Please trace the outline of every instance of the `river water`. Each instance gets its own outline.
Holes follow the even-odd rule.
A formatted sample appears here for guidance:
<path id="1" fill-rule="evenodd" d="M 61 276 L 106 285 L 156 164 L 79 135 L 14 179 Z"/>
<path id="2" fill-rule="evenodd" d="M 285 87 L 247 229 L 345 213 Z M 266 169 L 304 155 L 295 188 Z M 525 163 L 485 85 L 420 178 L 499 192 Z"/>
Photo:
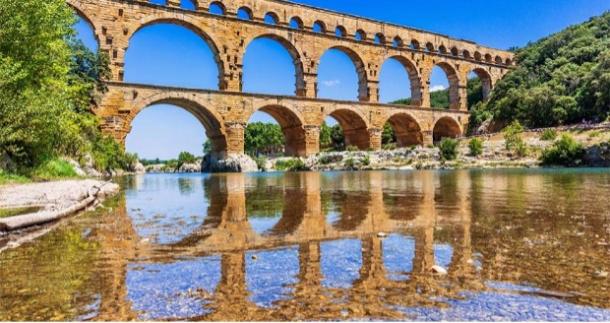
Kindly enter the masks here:
<path id="1" fill-rule="evenodd" d="M 610 270 L 610 170 L 581 170 L 518 170 L 290 173 L 203 175 L 148 175 L 123 179 L 122 195 L 105 203 L 105 207 L 56 224 L 52 230 L 37 240 L 0 253 L 0 320 L 458 320 L 610 320 L 610 279 L 603 274 Z M 443 272 L 433 273 L 432 266 Z"/>

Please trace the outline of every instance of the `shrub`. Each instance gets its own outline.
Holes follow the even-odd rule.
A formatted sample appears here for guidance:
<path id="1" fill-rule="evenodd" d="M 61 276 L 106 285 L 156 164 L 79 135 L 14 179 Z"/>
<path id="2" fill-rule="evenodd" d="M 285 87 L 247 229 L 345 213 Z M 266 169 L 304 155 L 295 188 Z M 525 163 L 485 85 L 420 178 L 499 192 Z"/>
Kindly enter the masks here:
<path id="1" fill-rule="evenodd" d="M 590 139 L 595 138 L 601 135 L 601 132 L 599 131 L 594 131 L 590 133 L 589 134 L 588 136 Z"/>
<path id="2" fill-rule="evenodd" d="M 353 158 L 349 158 L 345 160 L 344 163 L 345 168 L 354 170 L 355 168 L 356 170 L 356 163 L 354 159 Z"/>
<path id="3" fill-rule="evenodd" d="M 275 164 L 275 168 L 276 170 L 285 171 L 304 171 L 308 170 L 308 169 L 304 162 L 299 158 L 292 158 L 294 159 L 278 160 Z"/>
<path id="4" fill-rule="evenodd" d="M 362 164 L 365 166 L 369 166 L 371 162 L 370 160 L 370 156 L 368 155 L 366 155 L 362 160 Z"/>
<path id="5" fill-rule="evenodd" d="M 388 144 L 384 144 L 382 148 L 384 150 L 393 150 L 397 149 L 397 147 L 396 143 L 386 143 Z"/>
<path id="6" fill-rule="evenodd" d="M 359 149 L 358 147 L 353 145 L 350 145 L 346 147 L 346 151 L 353 152 L 358 151 Z"/>
<path id="7" fill-rule="evenodd" d="M 343 158 L 343 156 L 341 155 L 323 155 L 325 156 L 321 156 L 318 160 L 319 164 L 323 165 L 327 165 L 333 163 L 340 162 Z"/>
<path id="8" fill-rule="evenodd" d="M 552 141 L 556 139 L 558 135 L 557 131 L 554 129 L 547 129 L 543 131 L 540 137 L 540 140 L 547 141 Z"/>
<path id="9" fill-rule="evenodd" d="M 477 138 L 472 138 L 469 143 L 469 145 L 470 155 L 474 157 L 480 156 L 483 152 L 483 143 L 481 139 Z"/>
<path id="10" fill-rule="evenodd" d="M 552 145 L 543 151 L 541 156 L 541 160 L 544 165 L 548 165 L 565 166 L 569 167 L 581 165 L 585 152 L 583 145 L 570 136 L 564 133 L 561 138 Z"/>
<path id="11" fill-rule="evenodd" d="M 505 140 L 506 150 L 513 151 L 519 143 L 523 141 L 520 135 L 524 130 L 523 126 L 517 121 L 514 121 L 508 126 L 503 130 Z"/>
<path id="12" fill-rule="evenodd" d="M 69 162 L 59 159 L 51 159 L 44 162 L 33 171 L 33 177 L 37 179 L 44 180 L 48 180 L 60 178 L 66 178 L 77 177 L 77 173 Z"/>
<path id="13" fill-rule="evenodd" d="M 457 158 L 458 152 L 457 147 L 458 149 L 459 142 L 455 139 L 447 138 L 443 138 L 439 144 L 439 148 L 441 153 L 441 158 L 444 160 L 453 160 Z"/>
<path id="14" fill-rule="evenodd" d="M 255 157 L 254 159 L 255 163 L 256 161 L 257 167 L 260 171 L 266 171 L 267 158 L 264 156 L 257 156 L 259 157 Z"/>

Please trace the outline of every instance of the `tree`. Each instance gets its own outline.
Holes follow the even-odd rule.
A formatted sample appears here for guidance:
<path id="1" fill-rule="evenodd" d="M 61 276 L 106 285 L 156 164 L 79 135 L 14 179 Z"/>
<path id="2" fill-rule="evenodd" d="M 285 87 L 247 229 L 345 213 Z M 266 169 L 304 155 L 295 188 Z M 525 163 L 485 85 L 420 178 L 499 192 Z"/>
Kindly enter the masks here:
<path id="1" fill-rule="evenodd" d="M 196 157 L 192 154 L 188 152 L 184 151 L 180 153 L 178 157 L 178 162 L 180 166 L 181 166 L 185 164 L 192 164 L 196 162 Z"/>
<path id="2" fill-rule="evenodd" d="M 245 133 L 245 150 L 247 154 L 255 156 L 262 155 L 260 154 L 267 155 L 278 154 L 283 152 L 284 142 L 284 136 L 281 127 L 276 124 L 257 122 L 248 124 Z"/>

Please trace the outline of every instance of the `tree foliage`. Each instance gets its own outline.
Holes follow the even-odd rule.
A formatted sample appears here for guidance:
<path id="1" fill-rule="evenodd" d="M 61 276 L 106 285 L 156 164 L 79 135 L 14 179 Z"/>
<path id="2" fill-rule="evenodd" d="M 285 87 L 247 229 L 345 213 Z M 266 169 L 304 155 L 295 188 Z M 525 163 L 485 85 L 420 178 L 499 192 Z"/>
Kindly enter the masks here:
<path id="1" fill-rule="evenodd" d="M 470 126 L 476 128 L 484 121 L 490 119 L 502 126 L 518 119 L 526 127 L 547 127 L 579 122 L 583 120 L 594 121 L 603 121 L 608 117 L 610 110 L 610 12 L 582 24 L 570 27 L 561 32 L 542 39 L 516 51 L 517 68 L 507 74 L 505 78 L 498 82 L 488 102 L 478 105 L 471 116 Z"/>
<path id="2" fill-rule="evenodd" d="M 284 136 L 281 128 L 279 125 L 275 124 L 259 122 L 249 123 L 245 132 L 245 149 L 246 153 L 253 156 L 264 155 L 274 155 L 282 153 L 284 148 Z"/>

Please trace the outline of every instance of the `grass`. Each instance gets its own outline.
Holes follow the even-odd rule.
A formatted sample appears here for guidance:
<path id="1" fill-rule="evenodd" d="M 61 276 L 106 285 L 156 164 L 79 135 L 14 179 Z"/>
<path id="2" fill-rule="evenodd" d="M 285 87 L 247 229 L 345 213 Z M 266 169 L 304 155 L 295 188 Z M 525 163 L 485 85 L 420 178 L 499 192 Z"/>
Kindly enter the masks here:
<path id="1" fill-rule="evenodd" d="M 39 211 L 42 208 L 38 207 L 25 207 L 23 208 L 22 208 L 0 209 L 0 218 L 5 218 L 19 215 L 31 213 Z"/>
<path id="2" fill-rule="evenodd" d="M 78 176 L 71 164 L 64 160 L 58 159 L 50 159 L 42 164 L 38 167 L 32 172 L 32 177 L 36 180 L 51 180 L 65 178 L 77 178 Z"/>
<path id="3" fill-rule="evenodd" d="M 16 184 L 27 183 L 31 181 L 30 179 L 24 176 L 5 172 L 6 171 L 0 170 L 0 185 L 12 184 Z"/>

